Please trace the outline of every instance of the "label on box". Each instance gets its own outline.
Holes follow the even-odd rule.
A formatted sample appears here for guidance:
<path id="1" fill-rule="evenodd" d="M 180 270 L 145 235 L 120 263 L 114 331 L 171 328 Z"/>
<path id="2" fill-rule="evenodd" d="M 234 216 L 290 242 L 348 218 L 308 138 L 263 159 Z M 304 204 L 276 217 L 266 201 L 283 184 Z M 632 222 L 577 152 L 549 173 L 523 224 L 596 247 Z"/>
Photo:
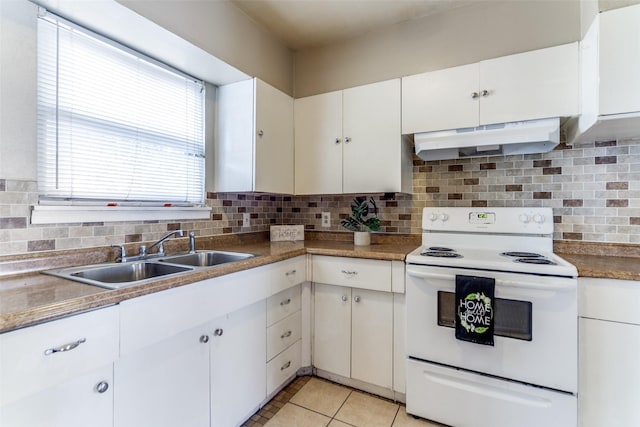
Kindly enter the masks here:
<path id="1" fill-rule="evenodd" d="M 304 240 L 304 225 L 279 225 L 277 226 L 270 226 L 270 241 L 289 241 Z"/>

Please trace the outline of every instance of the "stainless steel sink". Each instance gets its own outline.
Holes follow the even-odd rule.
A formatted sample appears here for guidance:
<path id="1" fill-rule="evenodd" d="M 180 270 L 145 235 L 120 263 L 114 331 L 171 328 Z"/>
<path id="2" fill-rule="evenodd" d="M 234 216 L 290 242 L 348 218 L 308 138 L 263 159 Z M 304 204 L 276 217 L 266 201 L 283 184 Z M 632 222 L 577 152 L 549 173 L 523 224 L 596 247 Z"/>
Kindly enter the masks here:
<path id="1" fill-rule="evenodd" d="M 190 271 L 194 271 L 192 267 L 166 264 L 144 261 L 117 264 L 97 265 L 75 267 L 44 271 L 43 273 L 51 275 L 111 289 L 115 289 L 128 286 L 156 278 Z"/>
<path id="2" fill-rule="evenodd" d="M 161 262 L 198 267 L 210 267 L 246 259 L 253 257 L 255 255 L 243 253 L 218 251 L 200 251 L 193 253 L 169 256 L 160 259 Z"/>

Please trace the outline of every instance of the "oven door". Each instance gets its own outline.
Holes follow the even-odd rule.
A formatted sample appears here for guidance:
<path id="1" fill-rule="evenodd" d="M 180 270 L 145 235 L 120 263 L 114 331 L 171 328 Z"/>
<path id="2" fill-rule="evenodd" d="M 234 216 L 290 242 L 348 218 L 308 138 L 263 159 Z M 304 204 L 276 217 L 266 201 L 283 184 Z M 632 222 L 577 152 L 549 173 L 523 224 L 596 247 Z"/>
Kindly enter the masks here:
<path id="1" fill-rule="evenodd" d="M 571 393 L 577 393 L 577 284 L 575 278 L 566 278 L 417 265 L 407 265 L 406 300 L 407 355 L 411 358 L 458 368 Z M 455 339 L 454 311 L 455 278 L 457 274 L 495 278 L 495 290 L 494 347 Z"/>

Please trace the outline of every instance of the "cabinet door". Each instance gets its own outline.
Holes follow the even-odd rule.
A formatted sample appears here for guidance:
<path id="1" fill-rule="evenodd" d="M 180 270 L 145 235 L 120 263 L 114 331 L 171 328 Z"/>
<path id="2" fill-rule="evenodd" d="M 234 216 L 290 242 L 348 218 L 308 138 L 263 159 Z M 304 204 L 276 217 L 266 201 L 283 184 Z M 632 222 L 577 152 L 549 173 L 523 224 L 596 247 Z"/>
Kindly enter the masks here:
<path id="1" fill-rule="evenodd" d="M 342 194 L 342 90 L 309 97 L 296 99 L 294 103 L 295 143 L 295 194 Z"/>
<path id="2" fill-rule="evenodd" d="M 266 302 L 263 300 L 215 320 L 212 324 L 211 368 L 211 426 L 231 426 L 238 425 L 255 412 L 266 396 Z M 190 425 L 184 422 L 179 425 Z"/>
<path id="3" fill-rule="evenodd" d="M 637 365 L 640 351 L 640 326 L 622 323 L 580 318 L 579 325 L 580 336 L 579 365 L 579 384 L 578 401 L 580 425 L 584 427 L 609 426 L 640 426 L 640 413 L 637 409 L 637 405 L 640 400 L 640 370 Z"/>
<path id="4" fill-rule="evenodd" d="M 479 91 L 479 77 L 478 64 L 476 63 L 406 77 L 402 78 L 402 134 L 407 134 L 478 126 L 479 118 L 479 103 L 477 98 L 473 99 L 472 94 Z"/>
<path id="5" fill-rule="evenodd" d="M 400 79 L 391 80 L 344 90 L 343 97 L 343 133 L 344 137 L 343 154 L 343 193 L 373 192 L 395 192 L 401 190 L 401 166 Z"/>
<path id="6" fill-rule="evenodd" d="M 640 5 L 631 6 L 609 11 L 600 14 L 600 34 L 599 53 L 600 75 L 600 115 L 640 111 L 640 81 L 638 77 L 640 73 Z"/>
<path id="7" fill-rule="evenodd" d="M 315 283 L 314 326 L 313 364 L 316 368 L 330 372 L 349 378 L 351 373 L 351 288 Z"/>
<path id="8" fill-rule="evenodd" d="M 393 351 L 393 294 L 383 292 L 357 289 L 353 289 L 352 294 L 352 332 L 351 378 L 392 389 Z"/>
<path id="9" fill-rule="evenodd" d="M 254 191 L 262 192 L 292 194 L 294 189 L 294 152 L 293 119 L 293 98 L 267 84 L 260 80 L 255 79 L 255 118 L 256 122 L 255 131 L 255 184 Z"/>
<path id="10" fill-rule="evenodd" d="M 209 426 L 209 357 L 210 346 L 202 336 L 206 336 L 207 328 L 201 327 L 186 331 L 166 340 L 125 356 L 118 360 L 115 365 L 115 427 L 163 426 L 170 427 L 180 426 L 203 427 Z"/>
<path id="11" fill-rule="evenodd" d="M 480 97 L 480 124 L 490 124 L 553 117 L 578 115 L 579 111 L 579 57 L 578 42 L 564 45 L 517 54 L 480 62 L 480 91 L 486 90 L 489 94 Z"/>
<path id="12" fill-rule="evenodd" d="M 0 408 L 0 425 L 4 427 L 85 427 L 89 425 L 93 427 L 113 427 L 113 365 L 109 364 L 92 372 L 80 376 L 40 391 L 25 398 L 13 402 Z M 97 385 L 103 383 L 109 386 L 105 391 L 98 392 Z"/>

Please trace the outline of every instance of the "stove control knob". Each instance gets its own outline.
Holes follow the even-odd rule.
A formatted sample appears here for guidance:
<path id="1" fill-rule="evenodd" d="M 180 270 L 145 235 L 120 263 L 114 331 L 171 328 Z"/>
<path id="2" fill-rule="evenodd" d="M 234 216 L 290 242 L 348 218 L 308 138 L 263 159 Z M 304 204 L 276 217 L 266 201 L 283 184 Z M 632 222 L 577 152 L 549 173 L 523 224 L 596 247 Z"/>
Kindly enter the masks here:
<path id="1" fill-rule="evenodd" d="M 435 213 L 430 213 L 428 217 L 429 220 L 432 221 L 432 222 L 437 220 L 438 219 L 438 215 Z"/>
<path id="2" fill-rule="evenodd" d="M 439 217 L 443 222 L 448 220 L 449 217 L 448 214 L 445 213 L 441 213 Z"/>
<path id="3" fill-rule="evenodd" d="M 519 220 L 523 223 L 529 223 L 531 219 L 529 215 L 527 214 L 520 214 L 519 216 Z"/>
<path id="4" fill-rule="evenodd" d="M 545 222 L 545 218 L 543 215 L 537 214 L 533 216 L 533 221 L 538 224 L 541 224 Z"/>

